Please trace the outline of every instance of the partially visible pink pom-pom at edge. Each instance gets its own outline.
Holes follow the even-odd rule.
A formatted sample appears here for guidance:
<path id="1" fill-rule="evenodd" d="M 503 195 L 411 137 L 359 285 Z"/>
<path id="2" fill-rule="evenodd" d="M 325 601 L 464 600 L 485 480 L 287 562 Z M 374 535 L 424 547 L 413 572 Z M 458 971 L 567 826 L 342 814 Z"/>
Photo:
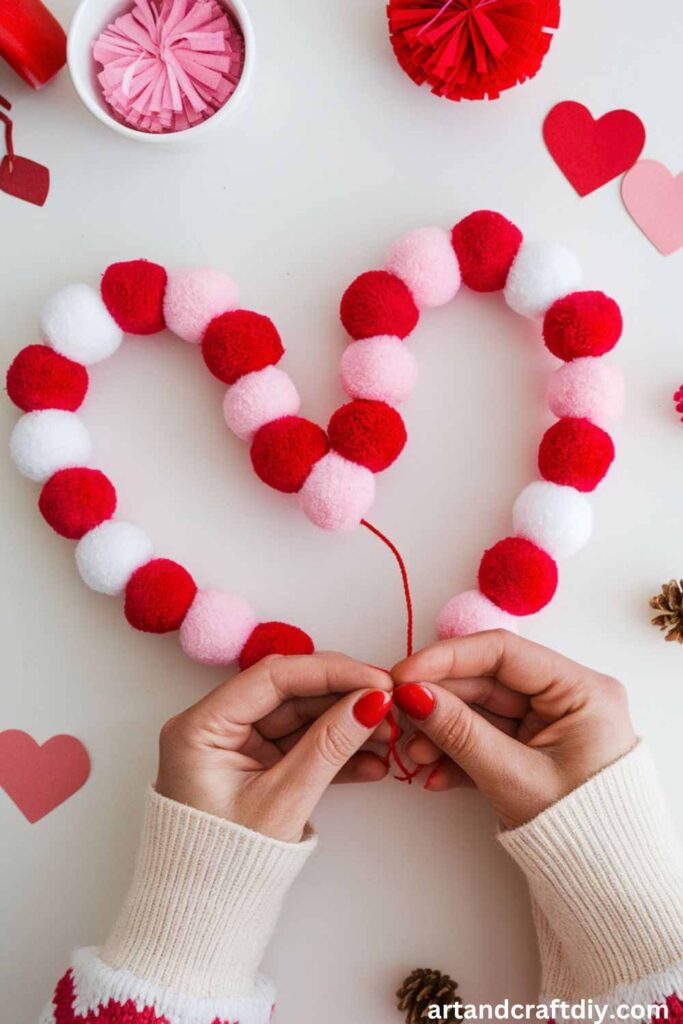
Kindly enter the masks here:
<path id="1" fill-rule="evenodd" d="M 102 69 L 97 75 L 104 98 L 118 120 L 138 130 L 149 133 L 163 133 L 183 131 L 209 118 L 231 98 L 243 73 L 245 54 L 244 36 L 238 23 L 217 0 L 181 0 L 180 7 L 177 0 L 135 0 L 133 6 L 105 29 L 94 43 L 93 56 Z M 166 57 L 154 56 L 149 52 L 163 47 Z"/>

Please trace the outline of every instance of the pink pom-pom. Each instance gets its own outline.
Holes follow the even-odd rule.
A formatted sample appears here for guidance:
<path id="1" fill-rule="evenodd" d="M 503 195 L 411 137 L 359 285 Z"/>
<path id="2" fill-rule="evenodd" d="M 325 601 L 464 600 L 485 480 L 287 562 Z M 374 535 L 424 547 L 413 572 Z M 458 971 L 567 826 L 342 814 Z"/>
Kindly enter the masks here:
<path id="1" fill-rule="evenodd" d="M 242 599 L 229 593 L 217 590 L 199 590 L 182 623 L 180 630 L 180 642 L 184 653 L 194 660 L 206 665 L 227 665 L 237 661 L 245 644 L 258 622 L 256 615 L 250 606 Z"/>
<path id="2" fill-rule="evenodd" d="M 417 381 L 418 371 L 416 360 L 405 344 L 396 337 L 385 335 L 358 341 L 347 346 L 341 361 L 341 373 L 344 390 L 351 398 L 383 401 L 391 405 L 397 405 L 410 395 Z"/>
<path id="3" fill-rule="evenodd" d="M 471 590 L 459 594 L 450 599 L 442 609 L 438 617 L 436 626 L 439 639 L 444 639 L 467 635 L 493 629 L 504 629 L 517 633 L 517 627 L 515 618 L 496 606 L 479 591 Z"/>
<path id="4" fill-rule="evenodd" d="M 373 503 L 375 492 L 375 480 L 372 472 L 360 465 L 351 462 L 334 452 L 330 452 L 314 465 L 299 494 L 300 504 L 305 514 L 315 525 L 327 530 L 344 532 L 353 530 L 358 525 Z"/>
<path id="5" fill-rule="evenodd" d="M 623 412 L 625 397 L 625 387 L 623 377 L 619 369 L 601 358 L 583 357 L 564 364 L 551 377 L 548 392 L 548 403 L 551 411 L 559 418 L 586 418 L 601 426 L 607 425 L 619 419 Z"/>
<path id="6" fill-rule="evenodd" d="M 411 231 L 395 242 L 388 254 L 385 269 L 399 277 L 408 287 L 418 308 L 432 308 L 446 304 L 454 298 L 460 286 L 461 281 L 459 265 L 449 235 L 440 227 L 423 227 Z"/>
<path id="7" fill-rule="evenodd" d="M 164 301 L 164 316 L 168 329 L 189 343 L 199 343 L 210 322 L 219 315 L 236 308 L 239 301 L 237 286 L 227 275 L 215 269 L 206 267 L 181 267 L 169 271 Z"/>
<path id="8" fill-rule="evenodd" d="M 282 417 L 296 415 L 300 408 L 300 399 L 297 391 L 289 376 L 283 371 L 272 365 L 262 370 L 247 374 L 228 389 L 223 404 L 224 417 L 229 428 L 241 439 L 248 440 L 264 425 Z"/>

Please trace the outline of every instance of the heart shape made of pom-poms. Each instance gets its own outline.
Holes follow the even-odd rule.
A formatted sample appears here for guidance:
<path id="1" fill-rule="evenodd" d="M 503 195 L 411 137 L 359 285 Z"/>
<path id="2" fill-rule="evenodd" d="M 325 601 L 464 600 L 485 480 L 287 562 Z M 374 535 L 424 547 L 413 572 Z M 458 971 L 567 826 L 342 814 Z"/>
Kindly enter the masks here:
<path id="1" fill-rule="evenodd" d="M 524 488 L 513 509 L 513 533 L 484 552 L 477 587 L 451 598 L 438 617 L 437 632 L 441 638 L 501 627 L 515 630 L 517 617 L 536 613 L 552 599 L 558 583 L 557 560 L 575 552 L 589 539 L 593 516 L 586 496 L 604 477 L 614 457 L 614 446 L 605 426 L 617 419 L 623 404 L 623 382 L 617 369 L 602 358 L 618 341 L 623 326 L 618 304 L 600 291 L 578 291 L 581 275 L 577 259 L 558 242 L 526 242 L 518 228 L 497 212 L 477 211 L 464 218 L 449 232 L 437 227 L 418 228 L 397 240 L 381 268 L 360 274 L 342 296 L 339 316 L 351 339 L 341 359 L 341 381 L 349 400 L 334 412 L 326 429 L 301 416 L 298 391 L 280 364 L 285 351 L 279 332 L 267 315 L 240 307 L 235 283 L 221 272 L 208 268 L 170 269 L 142 260 L 113 264 L 104 272 L 99 292 L 83 283 L 68 285 L 49 299 L 41 317 L 42 344 L 30 345 L 19 353 L 7 372 L 7 394 L 24 413 L 12 432 L 11 454 L 20 472 L 43 485 L 38 505 L 45 520 L 62 536 L 77 541 L 76 560 L 82 579 L 97 592 L 124 595 L 125 616 L 134 628 L 155 634 L 178 630 L 184 653 L 208 666 L 238 662 L 243 669 L 270 653 L 310 653 L 314 644 L 305 631 L 280 621 L 262 621 L 248 603 L 228 591 L 199 588 L 188 571 L 171 559 L 154 556 L 152 541 L 138 525 L 115 519 L 116 491 L 105 474 L 89 466 L 91 440 L 77 412 L 88 390 L 88 368 L 114 353 L 126 332 L 145 336 L 167 328 L 185 341 L 199 345 L 207 369 L 227 386 L 222 411 L 230 429 L 249 444 L 254 471 L 269 487 L 296 496 L 303 512 L 315 525 L 330 531 L 350 531 L 363 524 L 388 543 L 400 563 L 409 606 L 408 647 L 412 644 L 410 597 L 406 573 L 398 552 L 366 518 L 375 497 L 375 476 L 396 461 L 406 443 L 406 428 L 397 407 L 416 385 L 417 366 L 406 340 L 426 309 L 447 304 L 463 285 L 482 293 L 502 290 L 510 309 L 541 324 L 546 347 L 562 362 L 549 381 L 548 406 L 557 420 L 543 435 L 537 462 L 541 478 Z"/>

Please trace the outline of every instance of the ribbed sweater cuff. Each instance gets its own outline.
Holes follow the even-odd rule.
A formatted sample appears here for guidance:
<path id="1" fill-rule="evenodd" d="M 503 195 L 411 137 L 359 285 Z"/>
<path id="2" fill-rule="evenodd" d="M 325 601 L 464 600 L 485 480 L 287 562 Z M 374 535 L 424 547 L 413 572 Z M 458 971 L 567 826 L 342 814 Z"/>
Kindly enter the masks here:
<path id="1" fill-rule="evenodd" d="M 220 997 L 252 993 L 258 967 L 279 915 L 282 899 L 315 846 L 316 838 L 310 833 L 298 844 L 277 841 L 232 823 L 175 802 L 149 790 L 142 836 L 132 885 L 114 929 L 101 950 L 101 959 L 111 968 L 127 970 L 139 978 L 169 990 L 191 996 Z"/>
<path id="2" fill-rule="evenodd" d="M 572 974 L 576 994 L 599 995 L 670 968 L 683 958 L 683 855 L 660 789 L 650 754 L 641 743 L 629 753 L 530 822 L 514 830 L 500 834 L 500 842 L 524 871 L 541 916 L 546 919 L 564 954 L 563 975 Z M 562 983 L 545 976 L 542 989 L 549 995 Z"/>

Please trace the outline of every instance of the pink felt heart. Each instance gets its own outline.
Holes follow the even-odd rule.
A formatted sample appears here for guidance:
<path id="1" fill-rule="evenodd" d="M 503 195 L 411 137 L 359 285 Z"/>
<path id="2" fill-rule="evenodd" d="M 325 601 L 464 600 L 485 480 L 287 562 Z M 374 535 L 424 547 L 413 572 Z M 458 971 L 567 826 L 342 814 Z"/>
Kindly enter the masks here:
<path id="1" fill-rule="evenodd" d="M 588 109 L 578 102 L 566 101 L 558 104 L 547 114 L 543 127 L 543 133 L 546 146 L 561 171 L 581 196 L 587 195 L 629 169 L 638 158 L 645 144 L 645 128 L 639 117 L 629 110 L 614 110 L 595 120 Z"/>
<path id="2" fill-rule="evenodd" d="M 0 784 L 29 822 L 35 823 L 70 797 L 84 785 L 90 773 L 90 757 L 81 741 L 70 735 L 56 735 L 40 745 L 28 734 L 19 730 L 6 730 L 0 734 Z"/>
<path id="3" fill-rule="evenodd" d="M 621 191 L 623 201 L 628 211 L 640 229 L 662 254 L 669 255 L 683 246 L 683 173 L 674 176 L 665 165 L 653 160 L 644 160 L 637 163 L 624 178 Z"/>

